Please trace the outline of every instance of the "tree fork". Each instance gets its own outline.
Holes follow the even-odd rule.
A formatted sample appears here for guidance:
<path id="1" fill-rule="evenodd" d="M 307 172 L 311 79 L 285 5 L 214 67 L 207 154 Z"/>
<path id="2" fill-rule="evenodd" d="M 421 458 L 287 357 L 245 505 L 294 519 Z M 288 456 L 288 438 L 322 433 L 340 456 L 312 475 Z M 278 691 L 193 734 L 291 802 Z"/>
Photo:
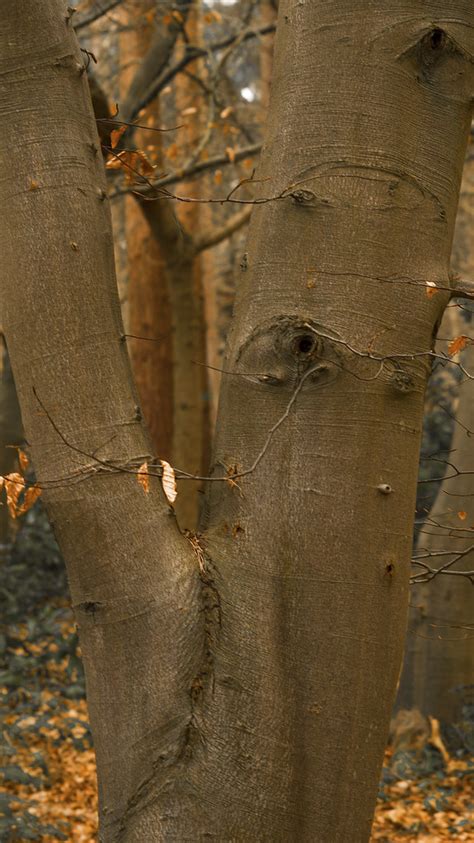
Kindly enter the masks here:
<path id="1" fill-rule="evenodd" d="M 77 47 L 61 1 L 6 0 L 1 11 L 2 152 L 9 165 L 1 186 L 7 214 L 2 232 L 7 335 L 26 428 L 41 483 L 86 471 L 88 479 L 48 491 L 48 505 L 66 560 L 80 628 L 99 775 L 102 840 L 119 841 L 214 839 L 362 843 L 368 836 L 403 645 L 423 396 L 435 329 L 449 296 L 449 255 L 474 88 L 474 11 L 471 0 L 452 0 L 448 17 L 439 2 L 394 1 L 386 11 L 366 0 L 280 2 L 272 100 L 259 178 L 269 178 L 274 195 L 287 190 L 287 198 L 255 207 L 231 333 L 224 376 L 212 472 L 203 532 L 193 544 L 179 535 L 158 487 L 146 497 L 132 475 L 109 472 L 68 448 L 34 402 L 33 385 L 59 430 L 86 453 L 133 464 L 148 451 L 147 437 L 134 415 L 134 397 L 118 312 L 103 175 L 93 152 L 97 141 Z"/>

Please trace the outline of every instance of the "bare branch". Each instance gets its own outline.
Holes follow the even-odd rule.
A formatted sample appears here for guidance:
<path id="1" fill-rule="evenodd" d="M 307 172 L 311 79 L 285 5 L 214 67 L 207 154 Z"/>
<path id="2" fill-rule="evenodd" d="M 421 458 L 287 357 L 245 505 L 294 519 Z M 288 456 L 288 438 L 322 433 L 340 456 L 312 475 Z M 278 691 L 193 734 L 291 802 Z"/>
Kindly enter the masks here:
<path id="1" fill-rule="evenodd" d="M 153 195 L 156 189 L 192 178 L 214 167 L 232 164 L 248 157 L 259 154 L 261 148 L 261 144 L 254 144 L 235 151 L 231 159 L 227 153 L 220 154 L 206 160 L 193 164 L 186 169 L 178 170 L 163 177 L 152 183 L 138 186 L 134 186 L 132 190 L 129 188 L 119 188 L 108 197 L 111 199 L 132 192 L 138 192 L 145 198 Z"/>
<path id="2" fill-rule="evenodd" d="M 144 108 L 156 97 L 167 84 L 190 63 L 200 58 L 204 58 L 208 55 L 226 48 L 238 39 L 240 44 L 251 38 L 260 36 L 274 32 L 276 25 L 272 24 L 266 26 L 241 32 L 213 44 L 209 45 L 206 49 L 196 46 L 192 46 L 188 45 L 184 56 L 170 68 L 165 67 L 159 75 L 155 74 L 155 78 L 144 92 L 141 98 L 134 103 L 133 110 L 129 116 L 129 120 L 133 120 L 139 113 Z"/>
<path id="3" fill-rule="evenodd" d="M 148 51 L 138 68 L 132 80 L 124 102 L 121 106 L 120 111 L 124 121 L 133 121 L 137 116 L 143 107 L 144 98 L 158 76 L 165 72 L 178 36 L 183 28 L 183 24 L 191 5 L 191 0 L 177 0 L 175 6 L 179 11 L 182 21 L 176 19 L 174 15 L 169 15 L 170 19 L 169 25 L 162 21 L 166 18 L 161 18 L 160 22 L 155 24 L 150 46 Z M 129 136 L 134 132 L 132 128 L 125 133 Z M 174 8 L 170 3 L 170 10 Z M 148 99 L 147 104 L 152 100 Z"/>
<path id="4" fill-rule="evenodd" d="M 241 228 L 249 221 L 252 209 L 247 207 L 236 213 L 221 226 L 212 229 L 202 233 L 200 236 L 194 238 L 195 246 L 197 252 L 201 252 L 218 244 L 230 236 Z"/>
<path id="5" fill-rule="evenodd" d="M 474 300 L 474 282 L 469 280 L 459 279 L 456 282 L 456 286 L 452 289 L 451 296 L 453 298 L 461 298 L 465 299 Z"/>
<path id="6" fill-rule="evenodd" d="M 109 0 L 105 3 L 99 3 L 90 11 L 77 16 L 77 17 L 74 21 L 74 29 L 78 31 L 89 25 L 103 16 L 121 4 L 123 0 Z"/>

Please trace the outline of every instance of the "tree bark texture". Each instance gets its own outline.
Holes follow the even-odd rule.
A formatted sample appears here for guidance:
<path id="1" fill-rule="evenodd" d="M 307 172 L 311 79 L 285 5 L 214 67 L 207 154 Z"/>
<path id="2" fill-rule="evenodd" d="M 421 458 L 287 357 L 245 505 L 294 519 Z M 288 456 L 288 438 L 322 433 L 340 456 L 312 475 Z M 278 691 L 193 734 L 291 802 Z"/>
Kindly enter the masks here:
<path id="1" fill-rule="evenodd" d="M 414 707 L 447 723 L 455 722 L 461 718 L 464 694 L 460 686 L 472 685 L 474 677 L 474 651 L 472 633 L 474 613 L 474 590 L 469 580 L 460 576 L 439 575 L 429 582 L 415 585 L 411 588 L 409 630 L 398 702 L 404 708 Z M 448 460 L 456 468 L 446 467 L 446 478 L 440 487 L 438 495 L 418 538 L 417 555 L 436 568 L 454 561 L 459 554 L 467 551 L 473 544 L 474 506 L 473 483 L 474 457 L 471 433 L 474 429 L 474 381 L 463 376 L 461 384 L 452 444 Z M 465 278 L 474 279 L 474 148 L 471 144 L 465 163 L 452 255 L 453 270 Z M 467 323 L 453 305 L 447 312 L 440 331 L 441 336 L 454 338 L 464 334 L 472 335 L 472 322 Z M 459 359 L 467 372 L 474 375 L 474 345 L 468 345 Z M 473 570 L 473 553 L 469 552 L 453 564 L 457 572 Z M 428 554 L 447 553 L 442 557 Z M 416 574 L 422 570 L 415 567 Z"/>
<path id="2" fill-rule="evenodd" d="M 384 8 L 370 0 L 280 2 L 272 97 L 261 169 L 260 201 L 254 212 L 229 343 L 212 470 L 202 534 L 190 542 L 179 534 L 155 479 L 148 496 L 128 471 L 139 465 L 150 447 L 137 417 L 115 291 L 109 221 L 102 169 L 93 148 L 97 141 L 77 50 L 62 2 L 2 4 L 1 88 L 3 177 L 2 196 L 8 210 L 1 236 L 7 316 L 5 326 L 26 427 L 40 481 L 49 484 L 47 505 L 66 558 L 85 662 L 100 785 L 101 839 L 108 843 L 170 840 L 361 842 L 368 839 L 390 714 L 403 649 L 423 396 L 436 327 L 449 296 L 449 257 L 474 86 L 474 9 L 470 0 L 432 1 L 396 0 Z"/>

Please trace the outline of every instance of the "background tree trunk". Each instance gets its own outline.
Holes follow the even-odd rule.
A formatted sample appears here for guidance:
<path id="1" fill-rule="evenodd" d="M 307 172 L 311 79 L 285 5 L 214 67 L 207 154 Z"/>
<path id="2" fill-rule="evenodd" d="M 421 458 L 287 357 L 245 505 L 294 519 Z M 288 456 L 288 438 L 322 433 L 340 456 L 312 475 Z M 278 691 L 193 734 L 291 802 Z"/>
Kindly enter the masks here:
<path id="1" fill-rule="evenodd" d="M 23 443 L 23 434 L 20 410 L 8 354 L 3 335 L 0 332 L 0 476 L 5 476 L 12 472 L 18 471 L 18 452 L 14 445 L 20 447 Z M 5 554 L 10 548 L 10 544 L 14 534 L 16 522 L 12 522 L 7 505 L 5 488 L 0 493 L 0 562 Z"/>
<path id="2" fill-rule="evenodd" d="M 172 457 L 173 421 L 173 368 L 171 314 L 165 265 L 158 240 L 146 220 L 140 207 L 132 196 L 125 199 L 126 232 L 129 276 L 128 293 L 129 332 L 132 336 L 129 342 L 129 349 L 141 407 L 153 444 L 155 455 L 170 461 Z M 132 13 L 128 8 L 120 11 L 126 29 L 120 40 L 122 62 L 126 69 L 121 76 L 124 99 L 136 76 L 141 72 L 141 65 L 150 48 L 153 27 L 144 16 L 157 4 L 144 0 L 138 4 L 134 4 Z M 137 129 L 135 135 L 135 143 L 138 149 L 148 151 L 150 141 L 155 148 L 154 163 L 160 155 L 161 145 L 160 134 Z M 160 127 L 159 100 L 153 100 L 139 122 L 152 121 L 154 127 Z"/>
<path id="3" fill-rule="evenodd" d="M 410 598 L 411 607 L 405 661 L 397 704 L 403 708 L 415 708 L 451 724 L 460 718 L 464 695 L 454 691 L 457 686 L 470 685 L 474 677 L 473 621 L 474 615 L 474 590 L 468 580 L 458 576 L 439 575 L 429 582 L 412 586 Z M 419 535 L 416 556 L 436 567 L 446 564 L 474 544 L 474 484 L 473 480 L 474 460 L 472 437 L 474 429 L 474 381 L 464 377 L 460 389 L 453 439 L 448 459 L 458 471 L 467 473 L 457 476 L 450 466 L 446 467 L 447 479 L 442 483 L 435 502 Z M 465 163 L 452 257 L 453 269 L 464 278 L 474 278 L 474 148 L 471 144 Z M 442 337 L 453 339 L 458 336 L 472 333 L 472 326 L 453 305 L 445 314 L 440 333 Z M 474 346 L 469 344 L 462 354 L 462 363 L 467 372 L 474 375 Z M 455 563 L 455 571 L 473 570 L 472 551 Z M 435 555 L 441 551 L 453 551 L 442 558 Z M 469 309 L 469 303 L 462 306 Z"/>
<path id="4" fill-rule="evenodd" d="M 212 471 L 202 538 L 192 544 L 179 534 L 155 478 L 147 495 L 133 474 L 151 448 L 139 421 L 116 295 L 104 180 L 81 58 L 62 2 L 5 1 L 2 7 L 1 84 L 8 82 L 8 119 L 0 121 L 1 154 L 9 160 L 0 195 L 8 212 L 1 233 L 7 335 L 28 439 L 68 568 L 86 668 L 90 711 L 99 772 L 102 838 L 106 843 L 200 839 L 363 843 L 368 837 L 403 646 L 423 397 L 435 330 L 449 296 L 449 256 L 473 91 L 474 10 L 468 0 L 453 0 L 449 19 L 438 20 L 439 4 L 397 1 L 384 11 L 362 0 L 304 4 L 281 2 L 272 96 L 258 194 L 231 332 Z"/>

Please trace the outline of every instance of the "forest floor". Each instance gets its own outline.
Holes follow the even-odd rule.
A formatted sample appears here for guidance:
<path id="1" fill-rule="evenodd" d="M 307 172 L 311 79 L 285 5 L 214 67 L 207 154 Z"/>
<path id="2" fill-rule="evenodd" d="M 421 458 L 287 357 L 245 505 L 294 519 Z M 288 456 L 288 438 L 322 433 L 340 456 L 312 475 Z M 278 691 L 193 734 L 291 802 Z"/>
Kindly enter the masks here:
<path id="1" fill-rule="evenodd" d="M 0 757 L 0 840 L 4 843 L 21 843 L 25 841 L 91 843 L 97 839 L 97 799 L 95 762 L 88 722 L 83 675 L 75 629 L 67 598 L 62 563 L 50 546 L 45 547 L 36 568 L 31 566 L 28 534 L 25 545 L 2 569 L 6 624 L 0 638 L 0 701 L 3 717 Z M 433 740 L 413 752 L 387 750 L 371 839 L 372 843 L 474 841 L 474 756 L 464 749 L 448 752 L 443 743 Z"/>

